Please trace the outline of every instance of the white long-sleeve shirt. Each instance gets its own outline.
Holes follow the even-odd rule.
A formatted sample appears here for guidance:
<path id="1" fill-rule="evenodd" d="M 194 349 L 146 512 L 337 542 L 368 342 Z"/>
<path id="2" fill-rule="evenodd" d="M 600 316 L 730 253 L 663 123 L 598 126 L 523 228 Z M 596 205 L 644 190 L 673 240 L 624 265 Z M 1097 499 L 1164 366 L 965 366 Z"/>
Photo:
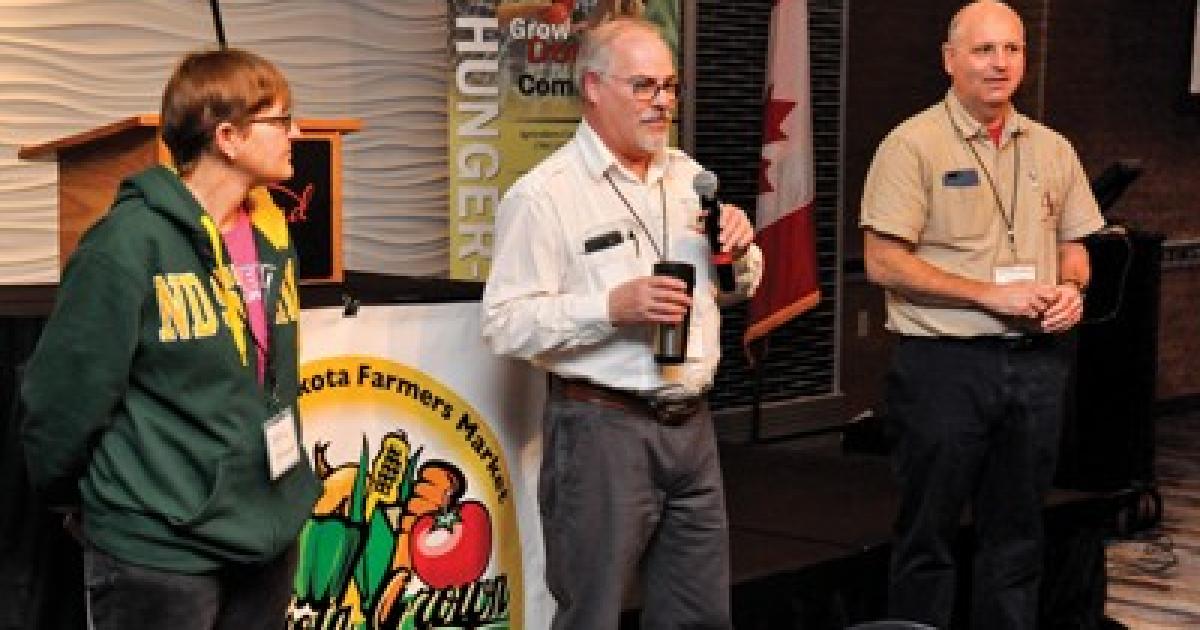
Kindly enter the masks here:
<path id="1" fill-rule="evenodd" d="M 516 182 L 507 193 L 498 208 L 495 256 L 483 298 L 483 334 L 495 353 L 523 358 L 552 373 L 654 398 L 674 398 L 698 395 L 710 387 L 720 355 L 718 292 L 706 237 L 696 230 L 701 205 L 691 183 L 700 166 L 680 150 L 667 149 L 652 162 L 644 182 L 622 167 L 588 124 L 582 122 L 574 138 Z M 697 269 L 686 362 L 677 366 L 660 366 L 653 360 L 652 325 L 613 327 L 608 312 L 608 292 L 628 280 L 650 275 L 664 243 L 663 200 L 667 213 L 667 259 L 691 262 Z M 735 297 L 751 296 L 762 276 L 762 254 L 754 245 L 735 265 Z M 614 190 L 614 184 L 629 202 L 630 210 Z"/>

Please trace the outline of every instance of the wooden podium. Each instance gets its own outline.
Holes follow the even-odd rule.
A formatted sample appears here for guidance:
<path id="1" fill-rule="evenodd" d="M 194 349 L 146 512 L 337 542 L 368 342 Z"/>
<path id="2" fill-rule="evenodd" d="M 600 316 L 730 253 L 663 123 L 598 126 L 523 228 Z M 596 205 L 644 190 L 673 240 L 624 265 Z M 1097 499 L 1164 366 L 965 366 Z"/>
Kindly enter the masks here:
<path id="1" fill-rule="evenodd" d="M 17 154 L 20 159 L 57 160 L 59 181 L 59 251 L 60 269 L 74 250 L 83 233 L 109 209 L 121 180 L 148 167 L 171 162 L 170 154 L 158 133 L 159 115 L 143 114 L 43 144 L 22 147 Z M 358 119 L 300 119 L 301 137 L 293 142 L 294 178 L 270 188 L 271 196 L 287 216 L 292 236 L 300 261 L 300 282 L 305 283 L 340 282 L 343 277 L 341 214 L 341 135 L 361 130 L 362 126 Z"/>

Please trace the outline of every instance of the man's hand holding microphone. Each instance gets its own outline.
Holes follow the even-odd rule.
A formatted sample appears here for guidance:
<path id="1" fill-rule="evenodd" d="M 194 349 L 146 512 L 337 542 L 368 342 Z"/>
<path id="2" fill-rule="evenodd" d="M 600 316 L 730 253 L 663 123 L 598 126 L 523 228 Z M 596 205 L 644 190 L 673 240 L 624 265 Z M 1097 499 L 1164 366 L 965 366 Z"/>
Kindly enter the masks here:
<path id="1" fill-rule="evenodd" d="M 666 275 L 654 275 L 632 279 L 610 290 L 608 301 L 610 320 L 617 326 L 648 324 L 678 324 L 683 321 L 691 306 L 690 288 L 688 280 Z M 732 263 L 744 256 L 753 242 L 755 234 L 754 228 L 745 213 L 737 206 L 719 203 L 715 196 L 717 177 L 708 171 L 703 171 L 695 177 L 694 186 L 701 200 L 703 233 L 707 234 L 722 291 L 733 291 Z"/>

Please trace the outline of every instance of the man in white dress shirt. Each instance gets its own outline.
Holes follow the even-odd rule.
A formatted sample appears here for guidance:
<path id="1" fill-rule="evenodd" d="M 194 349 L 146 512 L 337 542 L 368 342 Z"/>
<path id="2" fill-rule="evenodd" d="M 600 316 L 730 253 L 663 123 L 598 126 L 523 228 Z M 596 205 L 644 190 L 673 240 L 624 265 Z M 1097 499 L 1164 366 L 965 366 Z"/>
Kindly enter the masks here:
<path id="1" fill-rule="evenodd" d="M 575 66 L 584 119 L 573 139 L 515 183 L 499 206 L 496 255 L 483 300 L 483 333 L 496 353 L 525 359 L 551 373 L 539 493 L 547 555 L 546 581 L 558 604 L 553 629 L 617 628 L 623 593 L 640 580 L 643 628 L 730 628 L 727 523 L 715 434 L 703 395 L 711 385 L 720 354 L 718 291 L 706 236 L 698 228 L 701 210 L 691 181 L 702 168 L 687 155 L 667 146 L 679 86 L 673 57 L 656 28 L 644 20 L 628 18 L 609 21 L 587 32 Z M 735 290 L 721 300 L 751 295 L 762 275 L 762 255 L 752 243 L 754 229 L 740 208 L 724 206 L 720 223 L 721 249 L 734 255 Z M 654 326 L 680 322 L 691 308 L 687 357 L 680 365 L 656 365 L 652 343 Z M 689 262 L 696 266 L 696 287 L 690 298 L 682 281 L 652 274 L 653 263 L 666 259 Z"/>

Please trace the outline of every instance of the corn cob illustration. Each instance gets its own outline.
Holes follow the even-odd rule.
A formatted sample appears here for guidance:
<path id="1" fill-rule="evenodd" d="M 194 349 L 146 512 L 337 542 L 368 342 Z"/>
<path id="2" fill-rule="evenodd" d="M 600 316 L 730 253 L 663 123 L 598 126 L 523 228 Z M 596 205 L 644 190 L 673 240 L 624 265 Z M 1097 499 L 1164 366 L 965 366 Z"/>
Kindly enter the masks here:
<path id="1" fill-rule="evenodd" d="M 409 467 L 411 447 L 403 430 L 387 433 L 383 438 L 380 447 L 373 461 L 369 484 L 370 488 L 367 496 L 365 517 L 369 520 L 377 505 L 398 506 L 403 499 L 405 478 Z"/>

